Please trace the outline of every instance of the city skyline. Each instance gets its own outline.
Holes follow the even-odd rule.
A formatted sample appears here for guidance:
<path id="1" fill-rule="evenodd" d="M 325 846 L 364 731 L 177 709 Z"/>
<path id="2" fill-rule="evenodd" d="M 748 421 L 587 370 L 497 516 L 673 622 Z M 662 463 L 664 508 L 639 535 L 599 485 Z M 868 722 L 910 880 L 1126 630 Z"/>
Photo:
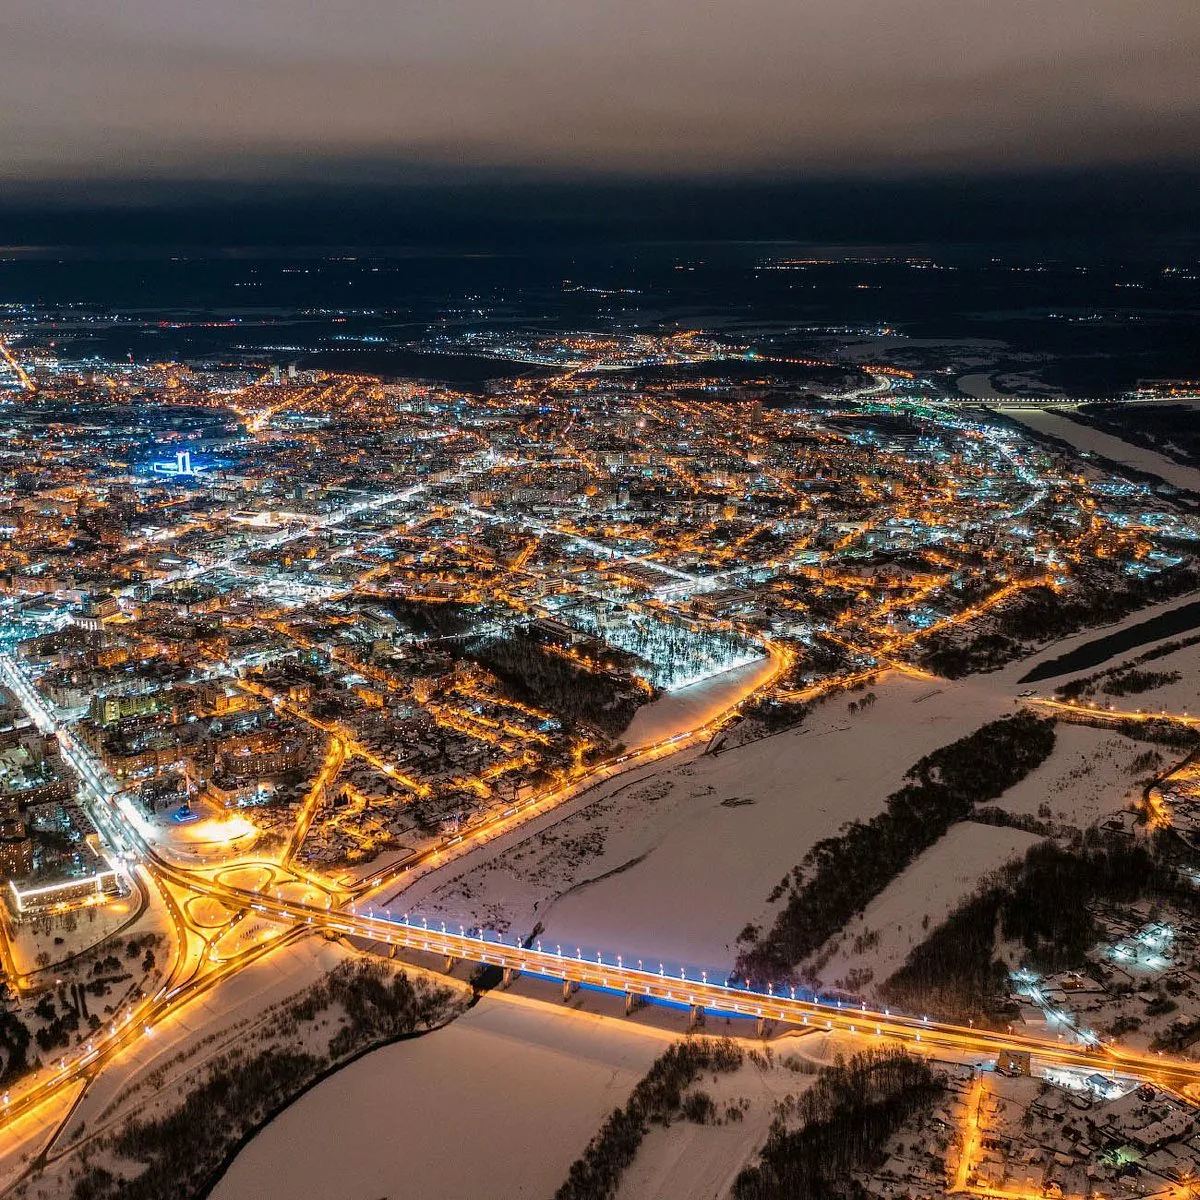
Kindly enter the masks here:
<path id="1" fill-rule="evenodd" d="M 1163 1200 L 1200 1200 L 1200 76 L 1196 0 L 745 0 L 343 0 L 10 1 L 0 6 L 0 1050 L 0 1200 Z"/>
<path id="2" fill-rule="evenodd" d="M 1175 1200 L 1200 1083 L 1172 997 L 1190 998 L 1200 781 L 1193 765 L 1200 480 L 1188 421 L 1200 390 L 1181 310 L 1197 279 L 1188 259 L 1104 266 L 857 252 L 838 257 L 746 243 L 709 260 L 673 245 L 587 261 L 296 253 L 99 258 L 30 253 L 6 261 L 0 396 L 7 445 L 0 482 L 0 953 L 0 1132 L 24 1148 L 23 1122 L 56 1114 L 49 1179 L 86 1197 L 203 1191 L 230 1145 L 256 1134 L 232 1167 L 229 1196 L 375 1194 L 401 1180 L 424 1192 L 522 1194 L 530 1177 L 565 1200 L 603 1195 L 618 1148 L 594 1122 L 595 1084 L 636 1044 L 647 1082 L 612 1099 L 637 1108 L 656 1075 L 695 1054 L 747 1087 L 766 1071 L 774 1101 L 666 1099 L 661 1118 L 686 1127 L 749 1121 L 759 1137 L 796 1072 L 832 1089 L 869 1066 L 908 1100 L 872 1135 L 847 1111 L 847 1155 L 868 1193 L 883 1200 L 897 1184 L 1006 1200 L 1120 1184 L 1133 1152 Z M 378 1104 L 350 1062 L 397 1035 L 426 1045 L 452 1111 L 464 1104 L 453 1064 L 478 1020 L 502 1024 L 469 1055 L 472 1096 L 519 1044 L 525 1096 L 469 1130 L 521 1146 L 515 1169 L 493 1178 L 493 1154 L 391 1153 L 393 1133 L 337 1134 L 310 1176 L 292 1178 L 294 1147 L 339 1126 L 296 1099 L 326 1071 L 356 1132 L 399 1110 L 415 1130 L 440 1085 L 388 1074 L 406 1099 Z M 713 1158 L 729 1189 L 669 1185 L 672 1194 L 776 1198 L 774 1156 L 790 1162 L 822 1111 L 779 1109 L 788 1140 Z M 559 1073 L 536 1058 L 548 1038 L 580 1073 L 579 1124 L 548 1137 L 542 1095 Z M 1071 1148 L 1039 1162 L 1051 1116 L 1039 1097 L 1096 1111 Z M 222 1096 L 203 1147 L 177 1114 Z M 1002 304 L 972 338 L 954 335 L 983 294 Z M 114 1130 L 100 1163 L 87 1152 L 95 1120 Z M 1007 1105 L 1026 1113 L 1028 1132 L 1005 1133 Z M 981 940 L 955 935 L 980 912 Z M 222 1047 L 191 1072 L 197 1045 Z"/>

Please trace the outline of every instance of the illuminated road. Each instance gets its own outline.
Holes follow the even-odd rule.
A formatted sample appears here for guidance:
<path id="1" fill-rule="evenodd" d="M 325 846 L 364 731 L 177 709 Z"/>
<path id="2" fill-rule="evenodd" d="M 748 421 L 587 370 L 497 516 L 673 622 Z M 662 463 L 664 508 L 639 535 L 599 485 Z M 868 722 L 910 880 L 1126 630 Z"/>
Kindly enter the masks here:
<path id="1" fill-rule="evenodd" d="M 352 503 L 318 519 L 306 521 L 218 560 L 182 568 L 162 576 L 160 583 L 192 581 L 210 572 L 227 569 L 253 554 L 310 536 L 321 530 L 335 527 L 358 514 L 392 506 L 412 498 L 425 490 L 425 485 L 419 484 L 406 490 Z M 125 591 L 132 593 L 132 587 Z"/>
<path id="2" fill-rule="evenodd" d="M 302 921 L 327 930 L 453 960 L 466 960 L 515 972 L 578 984 L 717 1014 L 775 1021 L 798 1027 L 816 1027 L 860 1036 L 867 1042 L 880 1038 L 904 1041 L 924 1051 L 948 1050 L 955 1054 L 993 1059 L 1003 1051 L 1028 1051 L 1042 1063 L 1091 1071 L 1113 1069 L 1131 1078 L 1150 1080 L 1194 1095 L 1200 1090 L 1200 1063 L 1125 1051 L 1116 1047 L 1082 1044 L 958 1026 L 925 1018 L 817 1002 L 782 994 L 762 993 L 708 980 L 704 972 L 697 978 L 627 964 L 619 957 L 591 959 L 568 951 L 527 948 L 482 934 L 453 933 L 363 911 L 357 904 L 352 911 L 335 912 L 230 889 L 214 889 L 213 894 L 231 903 L 246 902 L 268 917 L 293 922 Z"/>
<path id="3" fill-rule="evenodd" d="M 330 737 L 326 755 L 319 772 L 313 781 L 306 795 L 298 818 L 281 856 L 281 862 L 285 864 L 292 858 L 303 843 L 317 810 L 325 796 L 327 790 L 341 769 L 346 757 L 346 748 L 343 741 L 335 735 Z"/>
<path id="4" fill-rule="evenodd" d="M 351 936 L 452 960 L 464 960 L 704 1012 L 841 1032 L 865 1040 L 895 1039 L 922 1051 L 992 1059 L 1002 1051 L 1029 1051 L 1040 1063 L 1089 1070 L 1115 1070 L 1132 1079 L 1153 1081 L 1190 1097 L 1200 1096 L 1200 1064 L 1155 1055 L 1131 1053 L 1072 1033 L 1056 1040 L 968 1028 L 912 1016 L 825 1004 L 788 994 L 762 993 L 686 974 L 668 975 L 663 967 L 627 964 L 619 956 L 594 958 L 507 943 L 487 936 L 431 929 L 374 913 L 362 899 L 347 912 L 235 886 L 182 867 L 162 857 L 141 833 L 129 802 L 67 728 L 61 728 L 10 657 L 0 655 L 0 672 L 41 728 L 57 732 L 65 759 L 80 775 L 85 806 L 108 843 L 128 860 L 140 861 L 171 906 L 182 953 L 161 990 L 100 1032 L 77 1058 L 62 1060 L 56 1072 L 3 1097 L 4 1111 L 14 1118 L 94 1073 L 136 1037 L 147 1036 L 155 1023 L 276 945 L 309 932 Z M 213 897 L 235 913 L 245 911 L 289 927 L 283 937 L 269 940 L 242 955 L 212 966 L 205 939 L 169 898 L 166 882 L 191 894 Z M 555 793 L 524 803 L 452 839 L 447 847 L 486 837 L 539 808 L 549 807 L 585 786 L 707 740 L 729 713 L 722 713 L 706 725 L 620 757 Z M 776 660 L 776 677 L 791 663 L 786 651 L 768 646 Z M 410 859 L 397 870 L 408 871 L 416 864 Z M 389 876 L 378 876 L 369 883 L 377 885 Z M 433 848 L 425 857 L 436 857 L 441 849 Z"/>
<path id="5" fill-rule="evenodd" d="M 165 859 L 143 836 L 130 801 L 92 754 L 58 719 L 9 655 L 0 654 L 0 675 L 41 731 L 57 735 L 64 759 L 81 779 L 81 802 L 106 843 L 128 862 L 140 862 L 170 905 L 180 952 L 168 984 L 91 1039 L 84 1053 L 63 1063 L 50 1077 L 34 1080 L 0 1097 L 3 1114 L 14 1119 L 92 1075 L 115 1054 L 183 1004 L 282 941 L 278 938 L 202 974 L 207 959 L 204 934 L 190 924 L 163 884 L 168 882 L 192 894 L 213 897 L 232 909 L 250 911 L 293 926 L 287 937 L 323 930 L 372 938 L 376 931 L 371 919 L 330 912 L 329 908 L 286 901 L 217 881 Z M 369 880 L 364 886 L 383 886 L 427 863 L 440 864 L 473 848 L 474 844 L 555 807 L 580 792 L 636 766 L 643 766 L 707 741 L 745 696 L 699 727 L 605 762 L 582 778 L 553 791 L 525 801 Z M 792 663 L 788 650 L 768 645 L 776 669 L 760 686 L 772 684 Z M 333 762 L 354 747 L 335 737 L 320 774 L 336 775 Z M 310 823 L 320 789 L 313 785 L 305 808 Z"/>
<path id="6" fill-rule="evenodd" d="M 549 791 L 513 804 L 501 812 L 467 826 L 458 832 L 372 876 L 365 885 L 373 895 L 399 879 L 431 864 L 440 866 L 467 853 L 497 836 L 546 813 L 584 792 L 619 775 L 708 743 L 724 723 L 735 713 L 750 695 L 771 688 L 793 663 L 792 654 L 787 648 L 768 642 L 763 644 L 773 663 L 771 674 L 694 728 L 632 750 L 598 764 L 579 777 Z"/>
<path id="7" fill-rule="evenodd" d="M 484 511 L 469 504 L 461 506 L 463 511 L 476 518 L 492 524 L 510 525 L 530 531 L 540 537 L 556 534 L 588 550 L 603 560 L 622 560 L 652 569 L 687 584 L 695 585 L 700 582 L 695 576 L 658 562 L 646 556 L 631 553 L 576 534 L 565 528 L 536 521 L 520 516 L 508 516 Z"/>
<path id="8" fill-rule="evenodd" d="M 889 392 L 893 386 L 892 380 L 886 375 L 875 373 L 866 368 L 866 372 L 872 383 L 848 392 L 834 392 L 824 393 L 826 398 L 838 401 L 859 400 Z"/>
<path id="9" fill-rule="evenodd" d="M 224 980 L 278 946 L 303 935 L 305 931 L 298 928 L 252 948 L 239 957 L 231 959 L 201 973 L 198 963 L 184 982 L 168 987 L 164 986 L 155 996 L 125 1010 L 89 1040 L 82 1055 L 69 1060 L 61 1060 L 58 1067 L 51 1066 L 49 1076 L 13 1092 L 5 1092 L 1 1099 L 4 1123 L 14 1121 L 60 1093 L 63 1089 L 91 1079 L 107 1064 L 140 1038 L 153 1035 L 153 1027 L 189 1001 L 203 995 Z"/>
<path id="10" fill-rule="evenodd" d="M 1071 719 L 1104 722 L 1169 722 L 1189 727 L 1200 726 L 1200 718 L 1183 713 L 1172 713 L 1164 709 L 1158 712 L 1140 709 L 1133 711 L 1121 710 L 1084 703 L 1074 703 L 1046 698 L 1029 697 L 1023 700 L 1024 704 L 1030 707 L 1049 711 L 1067 720 Z"/>
<path id="11" fill-rule="evenodd" d="M 982 1138 L 982 1112 L 985 1099 L 985 1084 L 982 1074 L 976 1077 L 966 1102 L 966 1113 L 962 1145 L 954 1183 L 950 1192 L 967 1192 L 972 1164 L 978 1154 Z"/>
<path id="12" fill-rule="evenodd" d="M 22 389 L 29 393 L 34 393 L 37 389 L 32 379 L 15 356 L 4 339 L 0 337 L 0 357 L 15 374 Z"/>

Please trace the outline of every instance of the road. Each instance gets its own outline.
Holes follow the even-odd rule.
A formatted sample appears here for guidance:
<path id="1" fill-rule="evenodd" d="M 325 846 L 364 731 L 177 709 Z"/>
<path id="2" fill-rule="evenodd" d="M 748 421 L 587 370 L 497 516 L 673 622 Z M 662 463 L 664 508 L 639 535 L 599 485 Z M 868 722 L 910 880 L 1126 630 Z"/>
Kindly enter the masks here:
<path id="1" fill-rule="evenodd" d="M 36 386 L 30 376 L 13 353 L 5 340 L 0 337 L 0 357 L 14 373 L 22 389 L 31 394 L 36 392 Z"/>
<path id="2" fill-rule="evenodd" d="M 619 956 L 606 961 L 599 953 L 594 960 L 578 955 L 524 946 L 483 935 L 444 931 L 373 913 L 335 911 L 258 896 L 227 887 L 219 892 L 228 903 L 250 900 L 254 908 L 272 919 L 310 923 L 322 929 L 453 960 L 466 960 L 515 972 L 598 988 L 715 1014 L 775 1021 L 799 1027 L 815 1027 L 861 1036 L 866 1043 L 878 1038 L 905 1041 L 924 1051 L 943 1049 L 961 1055 L 992 1059 L 1004 1051 L 1028 1051 L 1042 1063 L 1094 1071 L 1115 1070 L 1131 1078 L 1153 1081 L 1190 1095 L 1200 1095 L 1200 1064 L 1153 1054 L 1139 1054 L 1096 1042 L 1071 1042 L 959 1026 L 922 1017 L 823 1003 L 787 995 L 766 994 L 701 977 L 671 976 L 659 970 L 626 964 Z"/>
<path id="3" fill-rule="evenodd" d="M 346 754 L 346 744 L 336 735 L 331 735 L 324 760 L 304 799 L 299 816 L 281 856 L 281 862 L 285 864 L 289 862 L 302 844 L 318 809 L 332 783 L 345 762 Z"/>
<path id="4" fill-rule="evenodd" d="M 1078 703 L 1038 697 L 1023 698 L 1023 703 L 1032 708 L 1049 712 L 1065 720 L 1085 721 L 1089 723 L 1148 722 L 1168 722 L 1194 728 L 1200 725 L 1200 718 L 1188 714 L 1168 712 L 1164 709 L 1157 712 L 1149 710 L 1117 710 L 1108 706 L 1099 706 L 1094 703 Z"/>
<path id="5" fill-rule="evenodd" d="M 341 507 L 326 515 L 291 526 L 273 536 L 266 538 L 221 559 L 192 565 L 164 574 L 158 582 L 167 583 L 193 580 L 211 572 L 230 568 L 252 554 L 310 536 L 321 530 L 337 526 L 355 515 L 396 505 L 412 498 L 425 490 L 425 484 L 418 484 L 404 491 L 370 498 Z M 132 595 L 132 585 L 124 591 Z"/>
<path id="6" fill-rule="evenodd" d="M 479 821 L 371 877 L 365 884 L 368 899 L 402 878 L 408 883 L 414 880 L 416 873 L 429 866 L 441 867 L 463 856 L 496 837 L 549 812 L 584 792 L 623 774 L 708 743 L 719 729 L 740 707 L 750 693 L 745 693 L 697 727 L 632 750 L 597 764 L 581 776 L 548 791 L 515 803 L 499 813 Z M 774 665 L 771 674 L 756 684 L 754 692 L 772 687 L 792 664 L 791 651 L 769 641 L 764 645 Z"/>
<path id="7" fill-rule="evenodd" d="M 668 975 L 662 967 L 626 964 L 619 956 L 591 958 L 513 944 L 485 936 L 431 929 L 375 913 L 364 899 L 341 911 L 231 885 L 166 859 L 145 839 L 127 798 L 68 729 L 62 728 L 11 657 L 0 655 L 0 674 L 41 728 L 57 734 L 66 760 L 80 776 L 82 801 L 107 842 L 127 860 L 138 862 L 167 898 L 170 884 L 190 895 L 210 896 L 235 912 L 251 912 L 287 927 L 285 935 L 213 967 L 203 949 L 192 946 L 199 931 L 190 928 L 179 906 L 171 902 L 181 952 L 169 978 L 157 994 L 131 1009 L 101 1032 L 74 1059 L 63 1059 L 55 1072 L 2 1097 L 5 1115 L 13 1119 L 88 1077 L 137 1036 L 147 1036 L 154 1024 L 273 946 L 313 931 L 364 939 L 412 951 L 499 967 L 508 972 L 535 975 L 715 1014 L 840 1031 L 864 1040 L 897 1039 L 919 1050 L 992 1058 L 1004 1051 L 1029 1051 L 1040 1063 L 1091 1070 L 1115 1070 L 1132 1079 L 1156 1082 L 1191 1098 L 1200 1097 L 1200 1064 L 1162 1056 L 1134 1053 L 1072 1033 L 1057 1040 L 964 1027 L 921 1017 L 820 1003 L 790 994 L 762 993 L 706 978 Z M 706 727 L 687 731 L 602 765 L 585 779 L 523 806 L 528 814 L 602 780 L 707 740 L 727 714 L 722 714 Z M 522 814 L 519 806 L 451 840 L 448 849 L 468 838 L 485 839 Z M 788 666 L 785 653 L 776 649 L 778 674 Z M 412 871 L 411 859 L 398 870 Z M 380 886 L 384 875 L 368 882 Z"/>

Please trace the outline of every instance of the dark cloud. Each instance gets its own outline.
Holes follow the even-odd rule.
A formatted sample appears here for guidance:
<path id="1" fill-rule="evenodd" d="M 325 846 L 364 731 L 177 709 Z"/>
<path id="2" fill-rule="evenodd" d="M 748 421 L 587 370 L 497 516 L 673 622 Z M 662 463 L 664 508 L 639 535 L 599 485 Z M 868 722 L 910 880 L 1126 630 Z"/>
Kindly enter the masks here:
<path id="1" fill-rule="evenodd" d="M 1200 160 L 1200 25 L 1194 0 L 630 0 L 124 0 L 5 0 L 0 18 L 0 180 L 137 179 L 403 178 L 414 169 L 452 172 L 499 168 L 546 174 L 681 175 L 910 173 Z"/>

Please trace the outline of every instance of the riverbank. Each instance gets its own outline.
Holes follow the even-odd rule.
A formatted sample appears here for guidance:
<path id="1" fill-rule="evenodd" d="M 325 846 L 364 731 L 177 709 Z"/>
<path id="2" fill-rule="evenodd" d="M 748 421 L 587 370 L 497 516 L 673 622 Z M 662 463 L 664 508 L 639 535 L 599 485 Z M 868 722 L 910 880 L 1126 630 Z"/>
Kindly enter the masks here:
<path id="1" fill-rule="evenodd" d="M 991 405 L 999 413 L 1033 430 L 1062 440 L 1079 451 L 1099 455 L 1116 463 L 1156 476 L 1172 486 L 1184 490 L 1200 492 L 1200 469 L 1186 466 L 1156 452 L 1129 443 L 1120 438 L 1075 421 L 1059 412 L 1024 407 L 1006 406 L 1001 402 Z"/>
<path id="2" fill-rule="evenodd" d="M 671 1037 L 653 1037 L 569 1008 L 526 1007 L 485 999 L 437 1034 L 382 1048 L 331 1076 L 280 1114 L 249 1143 L 211 1194 L 217 1200 L 376 1200 L 380 1197 L 420 1196 L 424 1200 L 458 1200 L 466 1195 L 502 1199 L 551 1196 L 580 1151 L 611 1110 L 619 1105 Z"/>
<path id="3" fill-rule="evenodd" d="M 1019 680 L 1020 683 L 1033 683 L 1084 670 L 1104 664 L 1116 656 L 1161 640 L 1196 630 L 1200 625 L 1200 601 L 1193 601 L 1119 629 L 1104 636 L 1092 639 L 1054 658 L 1041 662 Z"/>

